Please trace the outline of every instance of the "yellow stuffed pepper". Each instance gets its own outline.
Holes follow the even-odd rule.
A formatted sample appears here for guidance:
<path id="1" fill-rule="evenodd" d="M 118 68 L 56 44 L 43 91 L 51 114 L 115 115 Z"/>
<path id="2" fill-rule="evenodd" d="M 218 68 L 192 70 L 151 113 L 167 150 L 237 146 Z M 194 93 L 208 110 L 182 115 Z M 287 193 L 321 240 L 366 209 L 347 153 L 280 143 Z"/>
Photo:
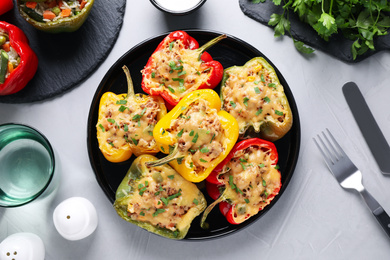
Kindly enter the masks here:
<path id="1" fill-rule="evenodd" d="M 160 97 L 150 96 L 142 94 L 134 94 L 134 88 L 128 68 L 125 65 L 123 68 L 127 77 L 128 89 L 128 94 L 118 94 L 107 92 L 102 95 L 99 106 L 98 121 L 96 126 L 97 130 L 97 138 L 99 143 L 99 147 L 104 156 L 108 161 L 116 163 L 126 161 L 134 154 L 138 156 L 142 154 L 156 154 L 159 150 L 157 144 L 153 136 L 153 129 L 158 120 L 164 116 L 167 112 L 163 99 Z"/>
<path id="2" fill-rule="evenodd" d="M 194 91 L 188 94 L 165 116 L 157 123 L 153 131 L 153 135 L 161 151 L 170 155 L 157 161 L 148 163 L 151 166 L 161 165 L 169 162 L 169 164 L 187 180 L 193 182 L 200 182 L 206 178 L 211 172 L 228 154 L 233 147 L 237 140 L 239 131 L 236 119 L 225 111 L 221 111 L 221 102 L 219 96 L 214 90 L 208 89 Z"/>

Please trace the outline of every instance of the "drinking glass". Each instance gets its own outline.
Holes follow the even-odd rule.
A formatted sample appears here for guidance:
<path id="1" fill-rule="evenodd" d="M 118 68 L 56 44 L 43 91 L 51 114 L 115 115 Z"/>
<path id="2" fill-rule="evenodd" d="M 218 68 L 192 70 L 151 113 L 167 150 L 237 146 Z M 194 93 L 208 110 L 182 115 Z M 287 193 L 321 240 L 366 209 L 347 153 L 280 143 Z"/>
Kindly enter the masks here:
<path id="1" fill-rule="evenodd" d="M 27 204 L 42 195 L 48 188 L 54 177 L 55 165 L 55 159 L 54 152 L 47 138 L 37 130 L 27 125 L 9 123 L 0 125 L 0 207 L 15 207 Z"/>

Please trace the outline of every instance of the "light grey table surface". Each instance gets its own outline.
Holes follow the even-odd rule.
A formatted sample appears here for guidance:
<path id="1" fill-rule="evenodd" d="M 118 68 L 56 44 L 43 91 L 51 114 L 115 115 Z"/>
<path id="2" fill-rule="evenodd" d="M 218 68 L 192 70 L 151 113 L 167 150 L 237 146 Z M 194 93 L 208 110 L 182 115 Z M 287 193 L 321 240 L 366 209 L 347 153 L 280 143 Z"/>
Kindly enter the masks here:
<path id="1" fill-rule="evenodd" d="M 390 178 L 381 174 L 345 101 L 341 88 L 345 82 L 354 81 L 358 84 L 386 138 L 390 141 L 390 52 L 382 52 L 356 64 L 345 63 L 317 50 L 309 59 L 296 51 L 290 38 L 275 39 L 271 29 L 249 18 L 242 13 L 237 0 L 209 0 L 195 13 L 182 17 L 174 17 L 160 12 L 148 1 L 127 1 L 124 23 L 117 42 L 106 60 L 88 79 L 74 89 L 60 96 L 41 102 L 25 104 L 0 104 L 0 123 L 14 122 L 27 124 L 37 128 L 47 136 L 57 152 L 58 167 L 61 177 L 57 192 L 50 197 L 27 206 L 0 210 L 0 241 L 17 232 L 31 232 L 41 236 L 46 248 L 46 260 L 73 259 L 280 259 L 390 259 L 390 241 L 357 193 L 342 190 L 326 167 L 312 139 L 318 133 L 327 127 L 331 130 L 354 162 L 363 172 L 365 186 L 390 213 Z M 295 172 L 286 190 L 271 210 L 256 222 L 243 230 L 219 239 L 200 242 L 178 242 L 158 237 L 126 222 L 119 218 L 97 182 L 89 161 L 87 147 L 87 121 L 90 105 L 96 89 L 106 72 L 124 53 L 137 44 L 149 38 L 171 30 L 194 28 L 224 32 L 242 39 L 258 49 L 271 60 L 284 76 L 292 91 L 299 110 L 302 138 L 299 158 Z M 78 241 L 67 241 L 58 234 L 53 224 L 52 215 L 54 209 L 61 201 L 74 196 L 85 197 L 93 203 L 98 211 L 99 223 L 97 230 L 88 238 Z"/>

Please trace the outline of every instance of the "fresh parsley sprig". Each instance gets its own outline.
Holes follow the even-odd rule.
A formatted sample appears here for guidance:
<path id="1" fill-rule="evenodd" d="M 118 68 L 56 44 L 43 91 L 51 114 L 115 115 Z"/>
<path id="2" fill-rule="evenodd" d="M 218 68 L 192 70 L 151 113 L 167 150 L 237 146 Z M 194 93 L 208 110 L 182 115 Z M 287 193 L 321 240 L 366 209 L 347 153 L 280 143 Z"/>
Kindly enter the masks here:
<path id="1" fill-rule="evenodd" d="M 310 25 L 323 39 L 327 41 L 335 34 L 341 34 L 347 39 L 352 40 L 351 51 L 354 60 L 359 56 L 370 50 L 375 50 L 374 40 L 378 37 L 388 34 L 390 26 L 390 2 L 385 0 L 346 0 L 342 1 L 336 0 L 270 0 L 277 6 L 282 6 L 283 10 L 283 14 L 272 14 L 268 24 L 274 27 L 275 37 L 279 37 L 283 35 L 287 32 L 291 35 L 291 26 L 288 13 L 292 12 L 298 15 L 300 20 Z M 312 53 L 313 49 L 305 46 L 302 42 L 296 40 L 292 37 L 296 48 L 303 53 Z M 252 0 L 252 3 L 262 3 L 267 0 Z"/>

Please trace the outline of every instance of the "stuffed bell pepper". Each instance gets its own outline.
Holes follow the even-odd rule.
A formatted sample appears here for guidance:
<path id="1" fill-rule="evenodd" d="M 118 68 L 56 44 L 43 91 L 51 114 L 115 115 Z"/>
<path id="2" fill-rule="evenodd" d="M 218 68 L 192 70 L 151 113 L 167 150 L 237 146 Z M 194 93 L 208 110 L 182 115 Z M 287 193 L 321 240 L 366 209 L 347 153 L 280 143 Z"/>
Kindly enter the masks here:
<path id="1" fill-rule="evenodd" d="M 0 15 L 1 15 L 13 9 L 14 3 L 13 5 L 13 0 L 2 0 L 1 4 L 0 5 Z"/>
<path id="2" fill-rule="evenodd" d="M 0 21 L 0 95 L 7 95 L 15 93 L 23 89 L 34 76 L 38 67 L 38 59 L 34 51 L 30 48 L 28 39 L 21 29 L 13 25 L 3 21 Z"/>
<path id="3" fill-rule="evenodd" d="M 251 217 L 255 215 L 271 202 L 278 193 L 281 187 L 281 175 L 277 167 L 278 157 L 278 153 L 275 145 L 271 142 L 257 138 L 253 138 L 244 140 L 236 144 L 224 161 L 216 167 L 206 180 L 206 189 L 211 198 L 216 200 L 208 206 L 203 215 L 201 222 L 202 227 L 207 227 L 205 220 L 210 211 L 219 203 L 220 210 L 230 224 L 239 224 Z"/>
<path id="4" fill-rule="evenodd" d="M 167 106 L 173 107 L 187 94 L 192 91 L 199 89 L 208 88 L 212 89 L 220 83 L 223 75 L 223 66 L 217 61 L 213 60 L 211 56 L 204 51 L 226 37 L 226 35 L 222 35 L 210 41 L 201 47 L 196 40 L 183 31 L 175 31 L 166 36 L 149 59 L 146 65 L 142 71 L 142 87 L 145 92 L 152 95 L 159 95 L 163 97 L 167 103 Z"/>
<path id="5" fill-rule="evenodd" d="M 121 217 L 127 221 L 156 234 L 172 239 L 183 239 L 186 235 L 194 218 L 201 214 L 206 207 L 206 201 L 203 195 L 196 185 L 187 181 L 168 165 L 149 167 L 145 163 L 158 159 L 151 155 L 142 155 L 135 159 L 125 177 L 117 189 L 114 207 L 119 215 Z"/>
<path id="6" fill-rule="evenodd" d="M 151 162 L 150 165 L 159 165 L 170 162 L 168 163 L 187 180 L 193 182 L 200 182 L 206 178 L 211 172 L 228 154 L 238 139 L 238 125 L 236 120 L 229 114 L 225 111 L 220 110 L 221 106 L 221 102 L 218 95 L 214 90 L 208 89 L 197 90 L 186 95 L 173 110 L 172 110 L 157 123 L 153 131 L 153 135 L 161 151 L 169 155 L 155 162 Z"/>
<path id="7" fill-rule="evenodd" d="M 107 92 L 102 95 L 99 106 L 98 121 L 96 126 L 97 130 L 97 137 L 99 144 L 99 148 L 107 160 L 111 162 L 121 162 L 130 158 L 132 154 L 138 156 L 144 153 L 157 153 L 159 149 L 153 135 L 153 129 L 158 120 L 164 116 L 167 112 L 163 99 L 160 97 L 141 94 L 134 94 L 134 88 L 128 68 L 124 65 L 123 69 L 126 75 L 128 86 L 128 93 L 117 95 L 111 92 Z"/>
<path id="8" fill-rule="evenodd" d="M 77 30 L 86 20 L 91 10 L 95 0 L 28 0 L 30 1 L 22 0 L 17 0 L 18 7 L 20 15 L 29 23 L 37 29 L 47 32 L 53 33 L 66 32 L 72 32 Z"/>
<path id="9" fill-rule="evenodd" d="M 252 131 L 260 133 L 259 137 L 271 141 L 275 141 L 281 138 L 290 130 L 293 120 L 292 113 L 286 96 L 283 87 L 280 83 L 275 71 L 271 65 L 263 57 L 257 57 L 252 59 L 242 66 L 235 66 L 225 69 L 223 79 L 221 85 L 221 97 L 223 104 L 223 110 L 227 111 L 237 119 L 240 130 L 240 137 L 243 137 Z"/>

